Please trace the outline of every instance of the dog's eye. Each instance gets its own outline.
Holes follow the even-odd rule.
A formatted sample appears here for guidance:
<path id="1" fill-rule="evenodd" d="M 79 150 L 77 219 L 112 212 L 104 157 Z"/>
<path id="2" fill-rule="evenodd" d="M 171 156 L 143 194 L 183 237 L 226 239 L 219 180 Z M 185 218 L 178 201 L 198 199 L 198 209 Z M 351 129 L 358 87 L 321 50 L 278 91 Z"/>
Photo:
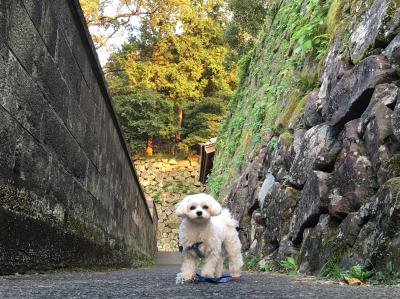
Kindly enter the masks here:
<path id="1" fill-rule="evenodd" d="M 195 208 L 195 206 L 191 206 L 190 209 L 190 210 L 194 210 Z"/>
<path id="2" fill-rule="evenodd" d="M 208 209 L 208 206 L 204 205 L 206 206 L 203 206 L 203 209 L 206 210 Z"/>

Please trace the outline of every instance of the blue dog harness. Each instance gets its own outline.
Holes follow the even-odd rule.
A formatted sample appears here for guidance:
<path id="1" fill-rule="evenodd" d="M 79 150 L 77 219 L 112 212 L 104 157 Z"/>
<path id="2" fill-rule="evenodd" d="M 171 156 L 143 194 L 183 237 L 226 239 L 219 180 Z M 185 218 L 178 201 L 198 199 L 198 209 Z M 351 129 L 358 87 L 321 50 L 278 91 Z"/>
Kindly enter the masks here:
<path id="1" fill-rule="evenodd" d="M 191 246 L 187 247 L 186 250 L 193 250 L 196 254 L 197 257 L 201 259 L 205 258 L 204 257 L 204 256 L 201 252 L 199 248 L 199 246 L 204 242 L 197 242 L 195 243 Z M 183 250 L 183 246 L 179 246 L 179 250 L 182 254 Z"/>
<path id="2" fill-rule="evenodd" d="M 204 242 L 197 242 L 195 243 L 191 246 L 186 249 L 189 250 L 193 250 L 196 254 L 198 258 L 203 259 L 204 257 L 204 256 L 201 252 L 199 248 L 199 246 Z"/>

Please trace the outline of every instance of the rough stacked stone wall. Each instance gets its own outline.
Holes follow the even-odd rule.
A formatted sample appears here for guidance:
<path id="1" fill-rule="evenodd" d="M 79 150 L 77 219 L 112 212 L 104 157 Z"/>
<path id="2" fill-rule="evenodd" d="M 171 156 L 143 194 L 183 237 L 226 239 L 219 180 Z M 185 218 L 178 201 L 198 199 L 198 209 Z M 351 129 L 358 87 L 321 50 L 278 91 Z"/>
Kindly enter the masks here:
<path id="1" fill-rule="evenodd" d="M 245 230 L 241 233 L 244 248 L 250 252 L 277 260 L 281 260 L 288 256 L 297 256 L 301 271 L 317 273 L 322 269 L 328 272 L 330 267 L 348 268 L 355 265 L 371 268 L 383 269 L 390 261 L 399 272 L 400 268 L 400 107 L 400 9 L 398 1 L 375 0 L 371 1 L 338 1 L 336 16 L 350 16 L 337 27 L 329 50 L 322 67 L 319 88 L 310 93 L 301 119 L 286 132 L 266 136 L 260 149 L 249 157 L 250 163 L 243 167 L 239 177 L 231 186 L 231 192 L 226 199 Z"/>
<path id="2" fill-rule="evenodd" d="M 138 264 L 156 252 L 156 214 L 152 217 L 139 184 L 115 115 L 103 76 L 80 9 L 78 1 L 50 0 L 1 0 L 0 8 L 0 274 L 18 272 L 33 269 L 47 269 L 57 267 L 79 267 L 95 265 L 127 265 Z"/>
<path id="3" fill-rule="evenodd" d="M 199 165 L 199 157 L 195 156 L 187 159 L 165 158 L 135 158 L 135 165 L 142 185 L 146 194 L 147 198 L 155 201 L 158 213 L 159 220 L 158 229 L 158 240 L 157 245 L 159 250 L 164 251 L 178 251 L 178 227 L 181 220 L 174 214 L 174 207 L 185 195 L 202 192 L 204 191 L 204 186 L 198 181 Z"/>

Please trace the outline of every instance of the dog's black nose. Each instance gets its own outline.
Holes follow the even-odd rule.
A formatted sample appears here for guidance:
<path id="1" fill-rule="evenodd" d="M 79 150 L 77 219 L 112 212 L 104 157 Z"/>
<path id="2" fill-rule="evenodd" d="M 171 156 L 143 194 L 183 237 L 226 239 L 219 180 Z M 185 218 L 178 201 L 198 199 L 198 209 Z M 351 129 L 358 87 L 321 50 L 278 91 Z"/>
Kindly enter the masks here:
<path id="1" fill-rule="evenodd" d="M 202 211 L 198 211 L 195 213 L 199 216 L 202 216 Z"/>

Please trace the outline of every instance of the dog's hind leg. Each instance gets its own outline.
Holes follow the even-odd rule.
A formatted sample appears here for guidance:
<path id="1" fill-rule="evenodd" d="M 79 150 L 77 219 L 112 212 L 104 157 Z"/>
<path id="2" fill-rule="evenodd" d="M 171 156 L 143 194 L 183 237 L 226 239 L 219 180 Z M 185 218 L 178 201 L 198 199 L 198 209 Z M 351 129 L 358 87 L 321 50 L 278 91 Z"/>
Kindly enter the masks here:
<path id="1" fill-rule="evenodd" d="M 241 244 L 238 235 L 236 231 L 232 231 L 227 237 L 224 242 L 224 249 L 226 250 L 229 260 L 229 270 L 232 277 L 239 277 L 241 272 L 241 268 L 243 264 L 243 260 L 241 252 Z"/>

